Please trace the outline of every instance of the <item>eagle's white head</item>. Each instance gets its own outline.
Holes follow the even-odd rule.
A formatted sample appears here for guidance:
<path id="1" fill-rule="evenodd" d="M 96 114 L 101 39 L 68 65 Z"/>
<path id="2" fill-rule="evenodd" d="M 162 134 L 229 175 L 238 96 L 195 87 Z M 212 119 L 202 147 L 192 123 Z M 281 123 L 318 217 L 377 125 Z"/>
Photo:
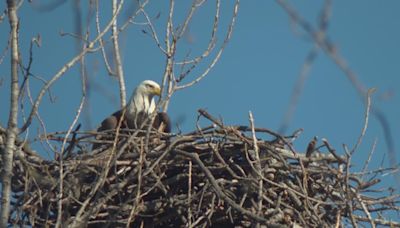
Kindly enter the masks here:
<path id="1" fill-rule="evenodd" d="M 159 84 L 151 80 L 146 80 L 142 82 L 135 88 L 135 89 L 130 99 L 127 107 L 127 111 L 129 115 L 135 115 L 138 113 L 142 112 L 147 114 L 148 115 L 152 114 L 155 110 L 155 102 L 153 98 L 155 95 L 160 96 L 161 94 L 161 89 Z"/>

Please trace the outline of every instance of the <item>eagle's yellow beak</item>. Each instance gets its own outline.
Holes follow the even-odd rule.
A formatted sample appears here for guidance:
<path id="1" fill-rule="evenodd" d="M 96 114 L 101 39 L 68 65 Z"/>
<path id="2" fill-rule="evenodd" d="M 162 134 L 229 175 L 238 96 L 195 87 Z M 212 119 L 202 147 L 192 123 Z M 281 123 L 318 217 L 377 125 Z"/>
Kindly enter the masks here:
<path id="1" fill-rule="evenodd" d="M 160 87 L 155 87 L 153 91 L 153 94 L 159 96 L 161 96 L 161 91 Z"/>

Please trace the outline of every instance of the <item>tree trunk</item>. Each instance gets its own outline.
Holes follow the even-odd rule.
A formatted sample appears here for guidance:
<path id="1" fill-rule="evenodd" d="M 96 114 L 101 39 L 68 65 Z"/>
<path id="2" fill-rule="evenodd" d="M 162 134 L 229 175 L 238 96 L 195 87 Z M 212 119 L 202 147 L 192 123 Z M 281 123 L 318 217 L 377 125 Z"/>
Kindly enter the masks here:
<path id="1" fill-rule="evenodd" d="M 9 215 L 10 208 L 11 194 L 11 186 L 12 172 L 13 158 L 15 147 L 15 141 L 18 129 L 17 128 L 18 106 L 19 87 L 18 82 L 18 35 L 18 28 L 17 5 L 15 0 L 7 0 L 8 10 L 8 14 L 11 31 L 10 30 L 11 42 L 11 76 L 10 113 L 9 117 L 7 130 L 6 145 L 5 149 L 2 154 L 3 158 L 2 188 L 2 200 L 1 204 L 2 206 L 0 222 L 0 227 L 7 227 Z"/>

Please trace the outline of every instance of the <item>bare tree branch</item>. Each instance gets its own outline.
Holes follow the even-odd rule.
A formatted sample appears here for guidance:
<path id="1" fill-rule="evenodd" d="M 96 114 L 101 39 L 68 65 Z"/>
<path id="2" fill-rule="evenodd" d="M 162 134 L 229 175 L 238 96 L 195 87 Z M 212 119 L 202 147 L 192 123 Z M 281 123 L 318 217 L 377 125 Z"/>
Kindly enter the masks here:
<path id="1" fill-rule="evenodd" d="M 100 38 L 99 41 L 99 43 L 101 50 L 104 62 L 105 65 L 107 70 L 110 75 L 115 75 L 115 72 L 112 70 L 110 65 L 108 59 L 105 49 L 104 42 L 103 43 L 103 38 Z M 96 21 L 96 26 L 97 32 L 99 35 L 100 31 L 100 25 L 99 8 L 99 0 L 96 0 L 96 17 L 95 15 Z"/>
<path id="2" fill-rule="evenodd" d="M 371 106 L 372 106 L 371 101 L 371 97 L 373 93 L 374 93 L 376 89 L 374 88 L 372 88 L 368 90 L 366 100 L 366 109 L 365 114 L 363 127 L 360 135 L 356 143 L 353 148 L 350 152 L 351 155 L 354 154 L 354 153 L 360 145 L 366 133 L 367 128 L 368 126 L 370 110 Z"/>
<path id="3" fill-rule="evenodd" d="M 285 0 L 276 0 L 277 3 L 282 7 L 292 20 L 301 26 L 313 40 L 332 60 L 339 68 L 349 80 L 359 95 L 359 96 L 363 102 L 368 92 L 366 88 L 359 79 L 357 75 L 348 65 L 345 60 L 334 46 L 325 35 L 321 35 L 320 33 L 316 32 L 312 25 L 302 18 L 300 14 Z M 385 139 L 388 149 L 389 162 L 391 167 L 395 168 L 399 166 L 397 161 L 395 147 L 391 130 L 390 126 L 388 122 L 384 113 L 380 109 L 375 106 L 371 107 L 371 112 L 377 119 L 380 123 L 384 133 Z M 398 172 L 395 176 L 397 183 L 400 183 L 400 175 Z"/>
<path id="4" fill-rule="evenodd" d="M 59 70 L 42 88 L 39 93 L 38 97 L 37 97 L 29 115 L 26 122 L 24 124 L 20 129 L 19 132 L 20 133 L 24 132 L 30 125 L 34 116 L 36 115 L 39 106 L 43 97 L 46 92 L 54 82 L 55 82 L 62 76 L 73 66 L 86 54 L 94 50 L 94 46 L 106 33 L 111 27 L 113 23 L 120 11 L 122 7 L 122 1 L 121 1 L 117 8 L 117 10 L 107 25 L 100 34 L 90 42 L 88 44 L 78 55 L 74 57 Z"/>
<path id="5" fill-rule="evenodd" d="M 12 170 L 13 164 L 14 152 L 16 148 L 15 143 L 18 130 L 18 108 L 19 86 L 18 67 L 19 61 L 18 30 L 19 20 L 18 22 L 17 7 L 17 0 L 7 0 L 8 15 L 10 27 L 11 47 L 11 79 L 10 102 L 10 109 L 7 130 L 7 134 L 4 152 L 2 154 L 3 165 L 2 170 L 2 193 L 0 227 L 7 227 L 10 212 L 11 194 L 11 181 L 13 174 Z"/>
<path id="6" fill-rule="evenodd" d="M 120 88 L 121 109 L 122 107 L 123 109 L 126 105 L 126 94 L 125 81 L 120 53 L 120 49 L 119 47 L 117 23 L 118 7 L 121 7 L 124 1 L 125 0 L 120 0 L 119 6 L 117 4 L 117 0 L 113 0 L 112 3 L 112 11 L 114 16 L 115 14 L 115 19 L 113 20 L 112 27 L 113 42 L 114 50 L 115 65 L 116 71 L 116 75 L 118 79 Z"/>
<path id="7" fill-rule="evenodd" d="M 286 133 L 286 132 L 293 117 L 301 96 L 301 94 L 304 88 L 306 80 L 307 80 L 310 74 L 310 71 L 314 62 L 317 57 L 320 50 L 319 46 L 315 43 L 312 48 L 309 52 L 306 57 L 299 75 L 292 92 L 290 100 L 286 111 L 280 126 L 278 132 L 282 134 Z M 325 0 L 325 2 L 319 18 L 319 27 L 317 32 L 321 37 L 325 37 L 327 30 L 331 13 L 332 0 Z"/>
<path id="8" fill-rule="evenodd" d="M 221 56 L 221 55 L 232 36 L 233 30 L 238 12 L 240 0 L 236 0 L 235 3 L 234 7 L 233 14 L 230 25 L 229 25 L 227 33 L 222 45 L 221 46 L 215 57 L 203 73 L 196 77 L 196 79 L 186 84 L 178 86 L 175 90 L 180 90 L 186 88 L 187 88 L 197 83 L 203 79 L 215 65 L 218 61 Z"/>

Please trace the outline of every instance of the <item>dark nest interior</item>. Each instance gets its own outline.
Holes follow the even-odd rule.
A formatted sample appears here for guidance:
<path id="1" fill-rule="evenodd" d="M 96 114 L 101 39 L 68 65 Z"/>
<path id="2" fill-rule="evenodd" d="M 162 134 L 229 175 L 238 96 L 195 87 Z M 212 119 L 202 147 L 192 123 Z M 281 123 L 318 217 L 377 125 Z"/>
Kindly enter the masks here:
<path id="1" fill-rule="evenodd" d="M 270 227 L 344 227 L 350 225 L 373 225 L 399 227 L 398 217 L 399 197 L 389 190 L 379 188 L 379 177 L 392 169 L 366 170 L 359 172 L 351 172 L 349 160 L 350 156 L 345 153 L 337 153 L 326 140 L 313 140 L 303 148 L 295 149 L 292 143 L 297 136 L 282 136 L 267 129 L 250 126 L 226 126 L 201 109 L 198 118 L 204 118 L 210 125 L 185 134 L 163 135 L 159 133 L 121 130 L 99 133 L 103 135 L 102 140 L 96 140 L 93 133 L 76 131 L 69 135 L 61 133 L 49 134 L 46 140 L 60 141 L 60 147 L 56 150 L 64 152 L 53 160 L 46 160 L 18 141 L 14 162 L 12 186 L 13 198 L 10 223 L 20 227 L 54 227 L 58 221 L 64 227 Z M 97 149 L 91 150 L 93 143 L 101 144 Z M 60 149 L 64 139 L 66 142 L 64 148 Z"/>

